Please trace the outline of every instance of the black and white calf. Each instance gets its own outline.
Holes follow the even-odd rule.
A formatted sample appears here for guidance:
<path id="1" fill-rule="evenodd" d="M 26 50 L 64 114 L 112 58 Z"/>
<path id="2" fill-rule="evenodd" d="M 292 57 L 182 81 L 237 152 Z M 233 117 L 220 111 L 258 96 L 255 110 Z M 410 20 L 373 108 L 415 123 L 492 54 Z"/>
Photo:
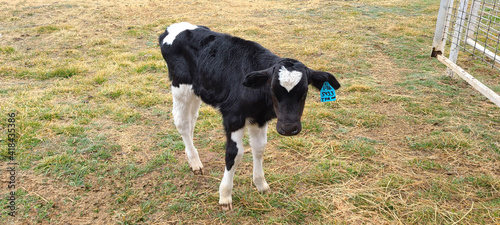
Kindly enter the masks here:
<path id="1" fill-rule="evenodd" d="M 236 169 L 242 158 L 244 150 L 242 140 L 246 126 L 248 128 L 253 157 L 253 180 L 259 192 L 265 192 L 269 190 L 262 167 L 264 149 L 267 142 L 267 125 L 270 120 L 277 117 L 276 129 L 279 134 L 289 136 L 298 134 L 301 130 L 301 119 L 309 84 L 311 84 L 319 90 L 328 81 L 333 88 L 338 89 L 340 85 L 334 76 L 328 73 L 310 69 L 297 60 L 279 57 L 257 43 L 213 31 L 206 27 L 193 25 L 186 22 L 171 24 L 159 38 L 162 54 L 167 64 L 172 85 L 174 123 L 182 137 L 189 165 L 195 174 L 202 174 L 203 167 L 193 143 L 193 133 L 201 101 L 218 109 L 222 115 L 227 140 L 226 144 L 225 171 L 219 190 L 220 194 L 219 202 L 224 210 L 232 209 L 232 199 L 233 177 Z"/>

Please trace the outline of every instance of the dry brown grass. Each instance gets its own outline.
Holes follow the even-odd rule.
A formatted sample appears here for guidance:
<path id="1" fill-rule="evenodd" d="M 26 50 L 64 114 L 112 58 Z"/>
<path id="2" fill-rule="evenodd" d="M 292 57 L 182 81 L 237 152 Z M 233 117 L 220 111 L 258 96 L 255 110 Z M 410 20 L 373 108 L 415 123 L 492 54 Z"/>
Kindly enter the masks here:
<path id="1" fill-rule="evenodd" d="M 375 1 L 209 1 L 130 1 L 27 1 L 13 0 L 0 3 L 0 115 L 18 111 L 18 160 L 20 164 L 16 218 L 4 215 L 6 198 L 2 197 L 0 223 L 21 224 L 206 224 L 256 223 L 277 224 L 301 223 L 324 224 L 492 224 L 500 222 L 500 119 L 500 110 L 461 81 L 443 77 L 443 66 L 428 57 L 438 3 L 425 0 L 411 2 L 399 0 Z M 236 209 L 228 213 L 220 212 L 217 189 L 222 176 L 224 143 L 220 115 L 205 104 L 201 109 L 194 139 L 207 172 L 202 176 L 192 176 L 184 158 L 182 142 L 173 125 L 167 72 L 157 44 L 157 37 L 170 23 L 187 21 L 258 42 L 281 56 L 295 58 L 312 68 L 329 71 L 337 76 L 343 86 L 335 103 L 319 103 L 319 93 L 311 90 L 303 118 L 304 132 L 293 138 L 278 136 L 271 122 L 264 168 L 273 193 L 260 195 L 251 182 L 251 155 L 246 154 L 235 181 L 234 197 Z M 1 172 L 6 170 L 6 117 L 1 117 Z M 480 66 L 474 69 L 494 81 L 498 72 Z M 8 181 L 2 174 L 2 186 Z"/>

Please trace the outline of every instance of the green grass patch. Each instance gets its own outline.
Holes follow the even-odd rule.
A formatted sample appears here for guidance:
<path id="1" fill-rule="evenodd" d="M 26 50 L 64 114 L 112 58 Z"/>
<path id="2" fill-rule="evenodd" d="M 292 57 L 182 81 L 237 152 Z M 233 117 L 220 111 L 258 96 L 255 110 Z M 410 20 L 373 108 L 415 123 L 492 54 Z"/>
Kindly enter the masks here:
<path id="1" fill-rule="evenodd" d="M 377 182 L 380 187 L 395 191 L 403 189 L 406 187 L 408 187 L 414 183 L 414 181 L 410 179 L 404 177 L 398 174 L 391 174 L 386 176 Z"/>
<path id="2" fill-rule="evenodd" d="M 62 67 L 60 68 L 56 68 L 56 69 L 45 72 L 43 72 L 36 76 L 36 78 L 43 80 L 54 78 L 69 78 L 81 73 L 80 69 L 73 67 Z"/>
<path id="3" fill-rule="evenodd" d="M 85 182 L 85 177 L 89 174 L 97 171 L 99 166 L 97 161 L 93 160 L 84 160 L 77 156 L 76 156 L 63 153 L 58 155 L 48 156 L 43 159 L 36 165 L 34 169 L 44 174 L 58 178 L 67 179 L 69 185 L 74 186 L 81 186 L 89 183 Z"/>
<path id="4" fill-rule="evenodd" d="M 39 196 L 31 195 L 26 191 L 22 189 L 18 189 L 16 192 L 16 196 L 18 199 L 16 202 L 16 204 L 21 210 L 17 212 L 22 216 L 27 217 L 29 216 L 32 217 L 33 221 L 39 223 L 51 223 L 51 216 L 56 206 L 53 200 L 48 200 Z"/>
<path id="5" fill-rule="evenodd" d="M 336 110 L 336 117 L 333 119 L 339 124 L 350 127 L 360 127 L 358 126 L 369 128 L 378 127 L 384 124 L 386 120 L 386 116 L 369 110 L 370 109 L 349 109 L 345 108 L 347 109 L 342 109 Z"/>
<path id="6" fill-rule="evenodd" d="M 11 54 L 15 53 L 15 49 L 13 47 L 9 46 L 0 46 L 0 53 L 5 54 Z"/>
<path id="7" fill-rule="evenodd" d="M 111 43 L 111 40 L 107 38 L 101 38 L 99 39 L 95 39 L 97 40 L 92 41 L 91 45 L 94 46 L 99 46 L 106 45 Z"/>
<path id="8" fill-rule="evenodd" d="M 43 25 L 45 26 L 41 26 L 36 29 L 37 32 L 41 34 L 49 34 L 60 30 L 60 28 L 58 26 L 54 25 Z"/>
<path id="9" fill-rule="evenodd" d="M 280 138 L 280 143 L 277 147 L 284 150 L 289 150 L 293 152 L 298 152 L 296 153 L 302 154 L 307 152 L 311 149 L 312 145 L 310 142 L 304 139 L 300 138 L 282 138 L 281 140 Z"/>
<path id="10" fill-rule="evenodd" d="M 141 118 L 141 114 L 138 112 L 131 110 L 123 109 L 119 109 L 114 112 L 113 113 L 112 118 L 116 121 L 124 123 L 133 123 L 140 119 Z"/>
<path id="11" fill-rule="evenodd" d="M 114 91 L 110 91 L 110 92 L 103 94 L 108 98 L 109 98 L 113 100 L 115 100 L 121 97 L 124 93 L 124 91 L 120 89 Z"/>
<path id="12" fill-rule="evenodd" d="M 372 87 L 371 86 L 356 84 L 351 86 L 350 86 L 346 88 L 346 91 L 349 92 L 368 92 L 372 90 Z"/>
<path id="13" fill-rule="evenodd" d="M 102 75 L 97 75 L 93 78 L 93 82 L 99 85 L 101 85 L 108 80 L 106 76 Z"/>
<path id="14" fill-rule="evenodd" d="M 339 172 L 338 168 L 339 166 L 337 162 L 333 161 L 323 161 L 318 163 L 317 163 L 316 167 L 313 169 L 307 174 L 305 178 L 307 181 L 317 185 L 320 184 L 332 184 L 339 183 L 346 179 L 346 175 L 340 172 Z"/>
<path id="15" fill-rule="evenodd" d="M 377 150 L 374 146 L 376 142 L 372 141 L 372 140 L 361 137 L 358 137 L 358 138 L 351 140 L 344 141 L 342 145 L 342 150 L 347 153 L 350 154 L 357 154 L 362 157 L 364 158 L 368 158 L 376 155 L 377 154 Z"/>
<path id="16" fill-rule="evenodd" d="M 61 126 L 53 126 L 52 128 L 55 133 L 59 135 L 65 135 L 70 137 L 75 136 L 81 136 L 84 134 L 85 130 L 86 129 L 82 126 L 76 125 L 65 125 Z"/>
<path id="17" fill-rule="evenodd" d="M 107 168 L 104 166 L 122 147 L 109 141 L 103 136 L 98 136 L 94 138 L 91 138 L 83 136 L 74 136 L 67 139 L 67 141 L 60 147 L 64 151 L 45 155 L 35 166 L 35 170 L 43 174 L 47 174 L 56 178 L 68 180 L 68 184 L 75 186 L 86 186 L 91 185 L 87 179 L 88 174 L 99 172 L 100 174 Z"/>
<path id="18" fill-rule="evenodd" d="M 155 62 L 149 63 L 145 63 L 136 67 L 135 71 L 138 73 L 144 73 L 148 72 L 152 73 L 161 72 L 167 72 L 166 70 L 166 66 L 164 65 L 162 61 L 158 60 Z"/>
<path id="19" fill-rule="evenodd" d="M 408 164 L 412 166 L 419 167 L 426 170 L 438 170 L 443 169 L 443 166 L 433 160 L 425 160 L 427 159 L 421 160 L 419 159 L 415 159 L 408 162 Z"/>
<path id="20" fill-rule="evenodd" d="M 448 132 L 436 131 L 426 136 L 416 139 L 410 140 L 409 146 L 413 149 L 418 150 L 424 150 L 428 151 L 439 150 L 456 150 L 456 151 L 471 148 L 471 142 L 468 138 L 463 135 L 455 133 Z"/>

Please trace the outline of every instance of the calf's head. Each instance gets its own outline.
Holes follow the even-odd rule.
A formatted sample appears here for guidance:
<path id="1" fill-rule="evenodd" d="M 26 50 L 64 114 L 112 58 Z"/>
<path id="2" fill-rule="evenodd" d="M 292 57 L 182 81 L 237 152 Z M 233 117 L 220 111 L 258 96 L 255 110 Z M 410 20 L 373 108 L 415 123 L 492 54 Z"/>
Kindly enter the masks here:
<path id="1" fill-rule="evenodd" d="M 286 59 L 281 61 L 269 68 L 259 71 L 255 71 L 246 75 L 243 85 L 252 88 L 270 88 L 271 90 L 273 105 L 277 118 L 277 122 L 276 129 L 279 134 L 287 136 L 299 134 L 302 128 L 301 123 L 301 119 L 307 95 L 309 83 L 319 90 L 320 90 L 326 81 L 335 89 L 340 88 L 340 85 L 334 76 L 329 73 L 310 69 L 300 62 L 293 59 Z"/>

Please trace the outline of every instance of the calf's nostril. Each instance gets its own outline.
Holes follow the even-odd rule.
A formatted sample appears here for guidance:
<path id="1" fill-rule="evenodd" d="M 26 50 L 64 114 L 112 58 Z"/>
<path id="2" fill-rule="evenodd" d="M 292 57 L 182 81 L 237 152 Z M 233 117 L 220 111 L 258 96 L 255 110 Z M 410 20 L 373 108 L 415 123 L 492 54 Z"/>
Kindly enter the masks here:
<path id="1" fill-rule="evenodd" d="M 278 123 L 276 127 L 277 132 L 281 135 L 287 136 L 291 136 L 296 135 L 301 132 L 301 126 L 296 124 L 284 124 Z"/>

